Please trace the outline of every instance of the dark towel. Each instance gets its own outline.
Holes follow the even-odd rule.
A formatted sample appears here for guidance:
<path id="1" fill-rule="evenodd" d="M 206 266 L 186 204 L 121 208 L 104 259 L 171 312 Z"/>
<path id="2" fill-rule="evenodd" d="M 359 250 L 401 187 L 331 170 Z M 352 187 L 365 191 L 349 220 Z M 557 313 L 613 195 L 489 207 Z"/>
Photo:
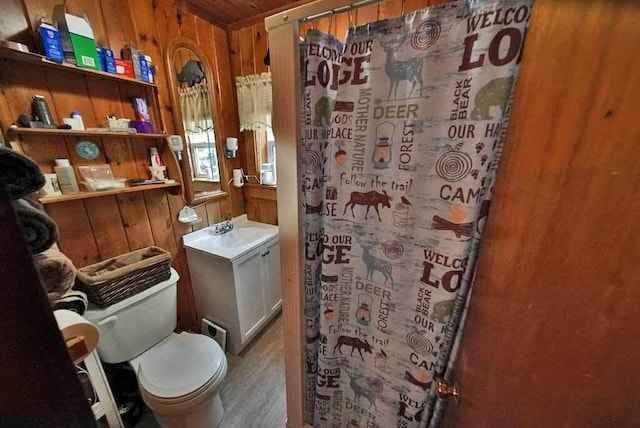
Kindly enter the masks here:
<path id="1" fill-rule="evenodd" d="M 34 265 L 39 274 L 44 289 L 50 300 L 54 300 L 60 297 L 72 288 L 75 282 L 76 274 L 76 269 L 71 260 L 67 257 L 55 246 L 33 257 Z"/>
<path id="2" fill-rule="evenodd" d="M 87 308 L 88 302 L 86 294 L 80 291 L 75 290 L 71 290 L 66 293 L 53 301 L 51 304 L 53 311 L 57 310 L 64 309 L 73 311 L 81 315 L 83 315 Z"/>
<path id="3" fill-rule="evenodd" d="M 0 185 L 4 185 L 11 200 L 19 199 L 42 188 L 45 183 L 45 179 L 37 163 L 25 156 L 8 148 L 0 147 Z"/>
<path id="4" fill-rule="evenodd" d="M 58 228 L 54 221 L 45 213 L 34 206 L 34 202 L 21 199 L 12 202 L 16 215 L 22 227 L 22 232 L 25 239 L 33 254 L 37 254 L 47 250 L 58 240 Z"/>

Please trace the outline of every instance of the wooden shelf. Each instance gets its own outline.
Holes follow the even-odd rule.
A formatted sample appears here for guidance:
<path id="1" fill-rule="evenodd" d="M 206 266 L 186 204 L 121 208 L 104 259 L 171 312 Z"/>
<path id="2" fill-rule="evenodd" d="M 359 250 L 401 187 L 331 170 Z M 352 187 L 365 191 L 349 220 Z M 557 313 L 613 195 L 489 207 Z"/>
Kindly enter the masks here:
<path id="1" fill-rule="evenodd" d="M 110 131 L 100 131 L 72 130 L 40 128 L 25 128 L 17 127 L 8 129 L 8 134 L 23 135 L 66 136 L 77 137 L 95 137 L 118 138 L 130 138 L 153 139 L 164 139 L 168 136 L 167 134 L 147 133 L 112 132 Z"/>
<path id="2" fill-rule="evenodd" d="M 54 196 L 44 197 L 40 198 L 40 203 L 47 204 L 70 201 L 90 198 L 113 195 L 152 190 L 178 187 L 182 184 L 178 182 L 173 183 L 144 185 L 128 187 L 117 189 L 93 192 L 80 192 L 82 193 Z"/>
<path id="3" fill-rule="evenodd" d="M 58 63 L 50 60 L 39 54 L 23 52 L 5 47 L 0 47 L 0 58 L 38 65 L 45 67 L 71 72 L 104 78 L 117 81 L 156 88 L 156 84 L 146 82 L 119 75 L 91 69 L 77 67 L 74 65 L 66 63 Z"/>

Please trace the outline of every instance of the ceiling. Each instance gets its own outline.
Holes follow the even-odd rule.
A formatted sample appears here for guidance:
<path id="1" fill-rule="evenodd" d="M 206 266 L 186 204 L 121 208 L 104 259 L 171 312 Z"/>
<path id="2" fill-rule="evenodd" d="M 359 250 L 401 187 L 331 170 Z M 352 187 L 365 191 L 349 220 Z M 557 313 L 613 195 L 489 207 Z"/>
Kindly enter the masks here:
<path id="1" fill-rule="evenodd" d="M 253 18 L 261 18 L 301 4 L 309 3 L 314 0 L 213 0 L 186 0 L 194 11 L 199 12 L 217 22 L 226 25 L 231 25 L 250 20 Z"/>

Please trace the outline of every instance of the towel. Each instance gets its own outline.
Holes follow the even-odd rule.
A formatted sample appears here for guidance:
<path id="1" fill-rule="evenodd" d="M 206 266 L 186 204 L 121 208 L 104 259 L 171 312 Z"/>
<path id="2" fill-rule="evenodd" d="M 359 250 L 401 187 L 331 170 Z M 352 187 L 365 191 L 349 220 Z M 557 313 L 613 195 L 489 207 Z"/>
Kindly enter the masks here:
<path id="1" fill-rule="evenodd" d="M 54 221 L 44 212 L 37 208 L 38 204 L 33 201 L 25 199 L 20 199 L 12 202 L 16 215 L 22 227 L 22 232 L 27 243 L 33 254 L 37 254 L 47 250 L 58 240 L 58 228 Z"/>
<path id="2" fill-rule="evenodd" d="M 53 311 L 57 310 L 64 309 L 73 311 L 81 315 L 83 315 L 87 308 L 88 302 L 86 294 L 80 291 L 74 290 L 70 290 L 61 296 L 57 298 L 53 299 L 51 304 Z"/>
<path id="3" fill-rule="evenodd" d="M 51 248 L 33 257 L 34 265 L 39 274 L 44 289 L 48 296 L 50 301 L 60 298 L 64 294 L 72 288 L 75 282 L 76 274 L 76 269 L 71 260 L 62 253 L 55 244 Z"/>
<path id="4" fill-rule="evenodd" d="M 37 163 L 26 156 L 5 147 L 0 147 L 0 185 L 4 185 L 11 200 L 19 199 L 42 188 L 45 183 L 45 179 Z"/>

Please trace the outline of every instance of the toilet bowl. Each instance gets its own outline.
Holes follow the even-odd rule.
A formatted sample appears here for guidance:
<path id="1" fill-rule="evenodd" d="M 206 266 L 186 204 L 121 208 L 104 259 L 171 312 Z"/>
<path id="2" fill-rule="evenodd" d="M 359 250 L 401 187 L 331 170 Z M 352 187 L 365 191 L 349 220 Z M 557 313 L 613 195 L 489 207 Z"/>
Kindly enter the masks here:
<path id="1" fill-rule="evenodd" d="M 171 335 L 140 356 L 130 361 L 137 372 L 141 395 L 145 403 L 153 412 L 159 424 L 164 427 L 187 427 L 208 426 L 217 427 L 222 420 L 223 410 L 218 392 L 227 370 L 227 363 L 223 351 L 217 343 L 206 335 L 183 333 Z M 180 370 L 172 370 L 175 361 L 180 361 L 182 365 Z M 201 424 L 204 420 L 208 424 Z"/>
<path id="2" fill-rule="evenodd" d="M 177 273 L 172 269 L 170 279 L 106 308 L 90 306 L 84 316 L 98 326 L 101 333 L 97 351 L 104 362 L 111 363 L 130 362 L 136 372 L 142 399 L 151 410 L 160 426 L 168 428 L 217 427 L 223 418 L 223 409 L 218 392 L 227 372 L 227 363 L 225 355 L 217 342 L 207 336 L 183 332 L 179 334 L 174 333 L 176 322 L 176 295 Z"/>

